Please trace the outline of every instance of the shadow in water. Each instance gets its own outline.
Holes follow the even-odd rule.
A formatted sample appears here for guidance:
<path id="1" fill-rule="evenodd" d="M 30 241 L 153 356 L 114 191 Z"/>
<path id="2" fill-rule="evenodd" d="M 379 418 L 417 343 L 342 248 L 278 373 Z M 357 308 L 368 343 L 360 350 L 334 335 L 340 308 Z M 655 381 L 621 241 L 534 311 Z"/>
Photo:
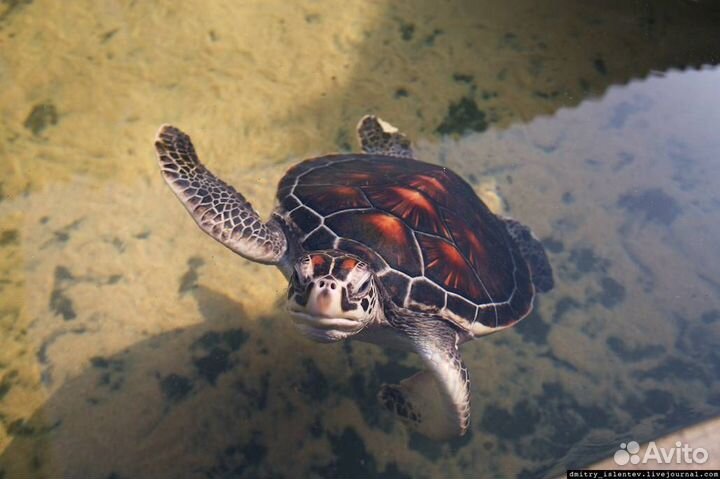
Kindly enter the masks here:
<path id="1" fill-rule="evenodd" d="M 341 126 L 334 134 L 338 149 L 349 150 L 355 145 L 351 126 L 366 112 L 375 113 L 406 129 L 413 138 L 471 132 L 481 132 L 492 126 L 504 128 L 518 122 L 528 122 L 539 115 L 549 115 L 561 108 L 575 106 L 587 98 L 602 95 L 608 88 L 670 70 L 694 69 L 718 63 L 717 46 L 720 39 L 720 8 L 712 2 L 643 1 L 579 2 L 573 1 L 504 3 L 492 1 L 450 0 L 439 6 L 437 2 L 389 3 L 370 28 L 362 33 L 364 38 L 348 82 L 315 102 L 293 110 L 285 121 L 291 123 L 300 118 L 319 118 L 321 122 Z M 322 24 L 322 12 L 312 16 L 312 23 Z M 338 48 L 351 47 L 335 37 Z"/>
<path id="2" fill-rule="evenodd" d="M 143 477 L 309 477 L 313 474 L 348 477 L 405 477 L 393 463 L 381 469 L 355 427 L 374 428 L 391 433 L 395 427 L 391 416 L 380 411 L 375 395 L 381 380 L 396 382 L 414 370 L 379 356 L 371 359 L 371 370 L 362 371 L 353 355 L 353 345 L 319 346 L 300 337 L 286 316 L 248 318 L 241 305 L 223 294 L 192 284 L 181 286 L 181 294 L 194 294 L 205 321 L 200 325 L 156 336 L 109 357 L 92 357 L 88 368 L 77 377 L 67 380 L 31 418 L 14 421 L 7 430 L 15 438 L 0 458 L 0 478 L 13 478 L 33 470 L 34 477 L 138 478 Z M 326 416 L 332 417 L 333 427 L 325 428 Z"/>
<path id="3" fill-rule="evenodd" d="M 418 364 L 404 353 L 387 352 L 354 343 L 321 347 L 300 338 L 285 316 L 248 318 L 241 305 L 225 295 L 201 286 L 187 285 L 185 289 L 194 295 L 205 321 L 200 325 L 159 335 L 110 357 L 93 357 L 84 373 L 65 382 L 33 417 L 8 425 L 14 440 L 0 458 L 0 478 L 18 477 L 17 471 L 34 471 L 35 477 L 172 478 L 289 477 L 331 477 L 384 478 L 435 477 L 436 471 L 423 476 L 423 468 L 443 467 L 444 461 L 457 461 L 459 477 L 475 477 L 491 465 L 484 456 L 515 456 L 526 466 L 520 477 L 544 477 L 613 453 L 619 439 L 643 421 L 657 431 L 670 431 L 709 414 L 689 409 L 661 387 L 631 393 L 618 387 L 618 404 L 610 407 L 613 397 L 598 398 L 598 404 L 591 405 L 568 384 L 558 380 L 544 382 L 540 393 L 534 392 L 526 375 L 541 371 L 543 362 L 554 362 L 554 367 L 578 374 L 576 367 L 553 356 L 553 349 L 546 344 L 550 323 L 557 323 L 579 306 L 567 298 L 558 301 L 550 319 L 537 313 L 495 340 L 496 355 L 502 359 L 511 350 L 517 367 L 515 376 L 495 378 L 490 374 L 500 360 L 482 355 L 488 343 L 463 350 L 474 359 L 473 377 L 497 393 L 493 396 L 474 395 L 474 429 L 464 438 L 443 445 L 412 434 L 405 436 L 400 425 L 380 409 L 374 396 L 381 382 L 393 382 L 407 376 Z M 653 348 L 635 349 L 619 338 L 607 341 L 610 353 L 624 359 L 629 371 L 662 382 L 709 380 L 719 377 L 714 349 L 696 339 L 713 333 L 717 318 L 709 317 L 687 326 L 678 339 L 678 348 L 686 357 L 669 357 L 652 370 L 646 370 L 646 362 L 663 354 Z M 508 383 L 521 388 L 510 410 L 499 404 Z M 416 468 L 406 470 L 408 459 Z"/>

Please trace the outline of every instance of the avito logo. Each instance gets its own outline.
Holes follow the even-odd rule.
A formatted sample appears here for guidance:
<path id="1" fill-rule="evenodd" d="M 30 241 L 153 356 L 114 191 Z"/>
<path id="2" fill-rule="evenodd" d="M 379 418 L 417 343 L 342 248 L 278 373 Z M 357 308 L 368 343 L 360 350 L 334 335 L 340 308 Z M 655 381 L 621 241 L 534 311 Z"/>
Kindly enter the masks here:
<path id="1" fill-rule="evenodd" d="M 634 464 L 645 464 L 652 461 L 658 464 L 704 464 L 708 459 L 708 453 L 706 449 L 702 448 L 692 448 L 688 444 L 684 444 L 679 441 L 675 443 L 675 448 L 664 448 L 658 447 L 654 441 L 649 442 L 643 454 L 640 454 L 640 446 L 638 442 L 634 441 L 629 442 L 620 444 L 620 449 L 616 451 L 613 458 L 616 464 L 622 466 L 629 463 Z"/>

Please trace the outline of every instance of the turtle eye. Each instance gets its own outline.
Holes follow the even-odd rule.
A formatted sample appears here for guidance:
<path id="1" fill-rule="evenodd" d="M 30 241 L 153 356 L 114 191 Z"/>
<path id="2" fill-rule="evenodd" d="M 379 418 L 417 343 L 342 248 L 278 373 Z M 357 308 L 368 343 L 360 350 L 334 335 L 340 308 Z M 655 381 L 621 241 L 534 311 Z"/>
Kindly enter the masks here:
<path id="1" fill-rule="evenodd" d="M 355 293 L 356 296 L 363 296 L 369 292 L 371 282 L 371 278 L 368 278 L 363 282 Z"/>
<path id="2" fill-rule="evenodd" d="M 295 269 L 292 274 L 291 279 L 290 281 L 292 285 L 296 290 L 300 290 L 304 289 L 304 283 L 300 278 L 299 274 Z"/>

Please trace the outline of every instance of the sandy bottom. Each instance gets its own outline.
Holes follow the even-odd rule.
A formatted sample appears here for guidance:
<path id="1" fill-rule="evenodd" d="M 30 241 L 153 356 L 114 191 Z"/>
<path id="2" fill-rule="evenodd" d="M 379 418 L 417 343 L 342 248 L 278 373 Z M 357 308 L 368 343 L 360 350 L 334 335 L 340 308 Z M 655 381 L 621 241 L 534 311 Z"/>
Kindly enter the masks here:
<path id="1" fill-rule="evenodd" d="M 0 221 L 0 478 L 31 477 L 491 477 L 547 477 L 612 455 L 623 441 L 645 442 L 720 413 L 720 310 L 719 222 L 710 219 L 718 210 L 720 105 L 715 94 L 719 71 L 686 69 L 710 61 L 714 16 L 698 4 L 633 11 L 607 4 L 601 12 L 574 4 L 546 11 L 532 2 L 511 11 L 489 3 L 451 1 L 442 13 L 429 2 L 395 6 L 379 2 L 259 2 L 197 3 L 53 2 L 5 2 L 0 9 Z M 151 143 L 158 125 L 171 121 L 191 133 L 204 162 L 248 197 L 264 215 L 272 210 L 275 185 L 289 165 L 314 154 L 355 149 L 354 124 L 366 112 L 377 113 L 415 138 L 420 159 L 445 165 L 460 173 L 494 208 L 531 226 L 545 244 L 556 272 L 557 289 L 541 298 L 532 317 L 511 330 L 464 345 L 463 354 L 473 380 L 473 429 L 465 438 L 445 444 L 433 443 L 409 431 L 380 409 L 374 397 L 380 384 L 408 377 L 421 365 L 415 357 L 356 342 L 327 346 L 304 341 L 293 329 L 281 306 L 286 285 L 279 271 L 244 261 L 200 232 L 159 177 Z M 693 436 L 691 446 L 710 448 L 709 436 Z M 694 45 L 685 47 L 691 25 Z"/>

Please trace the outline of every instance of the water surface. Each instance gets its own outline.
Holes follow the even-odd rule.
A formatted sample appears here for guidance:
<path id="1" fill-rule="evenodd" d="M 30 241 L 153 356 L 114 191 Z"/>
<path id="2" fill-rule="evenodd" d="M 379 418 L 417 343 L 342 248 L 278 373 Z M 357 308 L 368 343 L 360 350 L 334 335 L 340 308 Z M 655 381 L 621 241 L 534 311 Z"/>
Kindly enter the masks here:
<path id="1" fill-rule="evenodd" d="M 512 2 L 487 1 L 413 2 L 164 2 L 56 2 L 37 0 L 0 3 L 0 396 L 0 477 L 421 477 L 548 477 L 612 454 L 623 440 L 643 442 L 720 413 L 720 341 L 719 180 L 720 123 L 719 10 L 709 2 Z M 374 397 L 380 384 L 404 378 L 421 365 L 415 357 L 360 343 L 317 345 L 298 336 L 281 310 L 285 283 L 278 271 L 242 260 L 198 230 L 158 175 L 151 141 L 159 124 L 171 122 L 191 133 L 204 162 L 247 195 L 264 215 L 272 210 L 275 185 L 287 167 L 306 156 L 355 149 L 354 124 L 364 113 L 377 113 L 415 138 L 420 159 L 450 166 L 470 182 L 494 209 L 529 224 L 547 246 L 558 286 L 538 301 L 535 314 L 512 329 L 465 345 L 462 352 L 472 377 L 473 427 L 467 437 L 442 445 L 412 434 L 380 409 Z"/>

